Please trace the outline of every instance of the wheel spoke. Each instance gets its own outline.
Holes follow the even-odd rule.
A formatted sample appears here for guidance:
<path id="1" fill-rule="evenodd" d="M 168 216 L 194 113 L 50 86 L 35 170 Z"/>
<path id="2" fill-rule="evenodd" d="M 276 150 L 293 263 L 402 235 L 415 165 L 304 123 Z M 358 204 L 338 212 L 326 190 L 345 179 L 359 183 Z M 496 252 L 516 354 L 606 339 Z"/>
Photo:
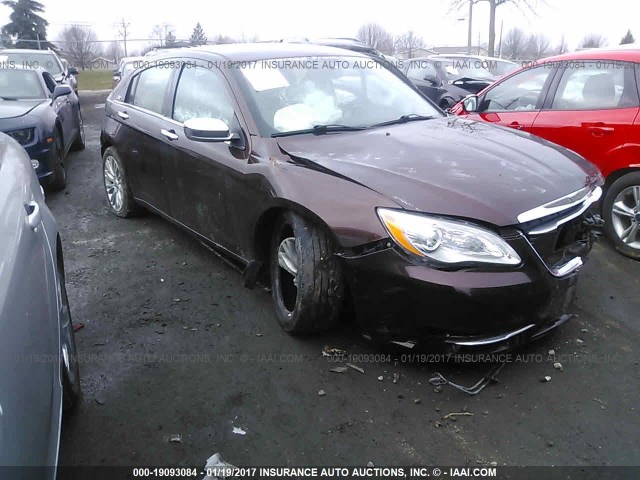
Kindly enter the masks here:
<path id="1" fill-rule="evenodd" d="M 633 210 L 621 201 L 617 202 L 613 205 L 613 213 L 620 216 L 632 218 L 634 217 L 634 213 Z"/>
<path id="2" fill-rule="evenodd" d="M 295 237 L 289 237 L 281 242 L 278 251 L 278 265 L 296 278 L 298 271 L 298 253 L 295 244 Z"/>
<path id="3" fill-rule="evenodd" d="M 623 236 L 621 237 L 625 243 L 629 244 L 635 242 L 637 234 L 638 228 L 638 224 L 634 222 L 628 229 L 623 232 Z"/>
<path id="4" fill-rule="evenodd" d="M 634 202 L 635 200 L 636 205 L 640 205 L 640 186 L 634 186 L 632 190 L 633 192 Z"/>

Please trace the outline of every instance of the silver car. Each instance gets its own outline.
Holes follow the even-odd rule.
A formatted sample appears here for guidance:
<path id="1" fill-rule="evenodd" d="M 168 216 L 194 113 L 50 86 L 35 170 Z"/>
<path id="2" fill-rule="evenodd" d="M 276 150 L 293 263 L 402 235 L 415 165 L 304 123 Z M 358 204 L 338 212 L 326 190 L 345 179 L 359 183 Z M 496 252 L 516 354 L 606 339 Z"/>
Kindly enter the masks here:
<path id="1" fill-rule="evenodd" d="M 64 281 L 64 269 L 61 244 L 54 219 L 45 202 L 44 195 L 27 154 L 16 141 L 0 132 L 0 466 L 50 467 L 37 474 L 31 469 L 12 469 L 11 478 L 55 478 L 62 412 L 72 408 L 80 395 L 79 371 L 75 347 L 73 328 Z"/>

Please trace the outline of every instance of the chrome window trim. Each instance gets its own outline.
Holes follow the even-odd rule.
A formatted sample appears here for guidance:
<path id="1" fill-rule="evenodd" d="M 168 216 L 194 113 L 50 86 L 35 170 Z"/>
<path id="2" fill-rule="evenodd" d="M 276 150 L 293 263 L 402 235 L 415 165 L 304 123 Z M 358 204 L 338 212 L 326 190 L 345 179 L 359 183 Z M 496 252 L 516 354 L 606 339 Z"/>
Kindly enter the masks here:
<path id="1" fill-rule="evenodd" d="M 585 187 L 546 204 L 539 206 L 527 211 L 520 213 L 517 217 L 518 223 L 525 223 L 551 215 L 573 207 L 583 203 L 590 205 L 596 201 L 601 197 L 602 193 L 601 187 L 597 186 L 595 188 L 591 187 Z"/>

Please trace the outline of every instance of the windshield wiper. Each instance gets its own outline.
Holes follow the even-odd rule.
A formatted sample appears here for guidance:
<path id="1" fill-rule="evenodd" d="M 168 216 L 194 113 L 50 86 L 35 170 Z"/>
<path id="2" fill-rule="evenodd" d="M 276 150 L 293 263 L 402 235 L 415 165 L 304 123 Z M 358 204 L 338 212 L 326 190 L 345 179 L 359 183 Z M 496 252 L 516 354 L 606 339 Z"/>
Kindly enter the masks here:
<path id="1" fill-rule="evenodd" d="M 282 132 L 278 132 L 271 135 L 273 137 L 279 137 L 293 135 L 306 134 L 311 133 L 317 135 L 323 135 L 332 132 L 360 131 L 367 127 L 360 127 L 336 124 L 327 124 L 325 125 L 316 125 L 309 129 L 298 130 L 294 131 Z"/>
<path id="2" fill-rule="evenodd" d="M 374 127 L 378 127 L 399 124 L 407 123 L 412 121 L 416 121 L 431 120 L 437 118 L 434 116 L 427 116 L 416 114 L 410 114 L 404 115 L 396 119 L 379 123 L 371 126 Z"/>
<path id="3" fill-rule="evenodd" d="M 0 99 L 8 101 L 14 101 L 18 99 L 15 97 L 10 97 L 0 96 Z"/>

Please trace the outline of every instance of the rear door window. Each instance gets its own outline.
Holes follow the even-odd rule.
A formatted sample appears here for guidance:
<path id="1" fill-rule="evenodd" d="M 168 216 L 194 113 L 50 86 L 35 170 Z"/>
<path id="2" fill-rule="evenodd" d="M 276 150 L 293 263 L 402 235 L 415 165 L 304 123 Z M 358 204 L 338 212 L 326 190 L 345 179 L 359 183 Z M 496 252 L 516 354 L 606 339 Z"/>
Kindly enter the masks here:
<path id="1" fill-rule="evenodd" d="M 127 102 L 156 113 L 164 114 L 163 109 L 165 99 L 172 75 L 174 69 L 164 65 L 159 65 L 145 70 L 136 76 L 135 81 L 132 85 L 127 98 Z"/>
<path id="2" fill-rule="evenodd" d="M 638 95 L 635 83 L 634 64 L 616 61 L 593 61 L 579 64 L 575 66 L 565 68 L 557 89 L 551 108 L 555 110 L 594 110 L 638 107 Z"/>

